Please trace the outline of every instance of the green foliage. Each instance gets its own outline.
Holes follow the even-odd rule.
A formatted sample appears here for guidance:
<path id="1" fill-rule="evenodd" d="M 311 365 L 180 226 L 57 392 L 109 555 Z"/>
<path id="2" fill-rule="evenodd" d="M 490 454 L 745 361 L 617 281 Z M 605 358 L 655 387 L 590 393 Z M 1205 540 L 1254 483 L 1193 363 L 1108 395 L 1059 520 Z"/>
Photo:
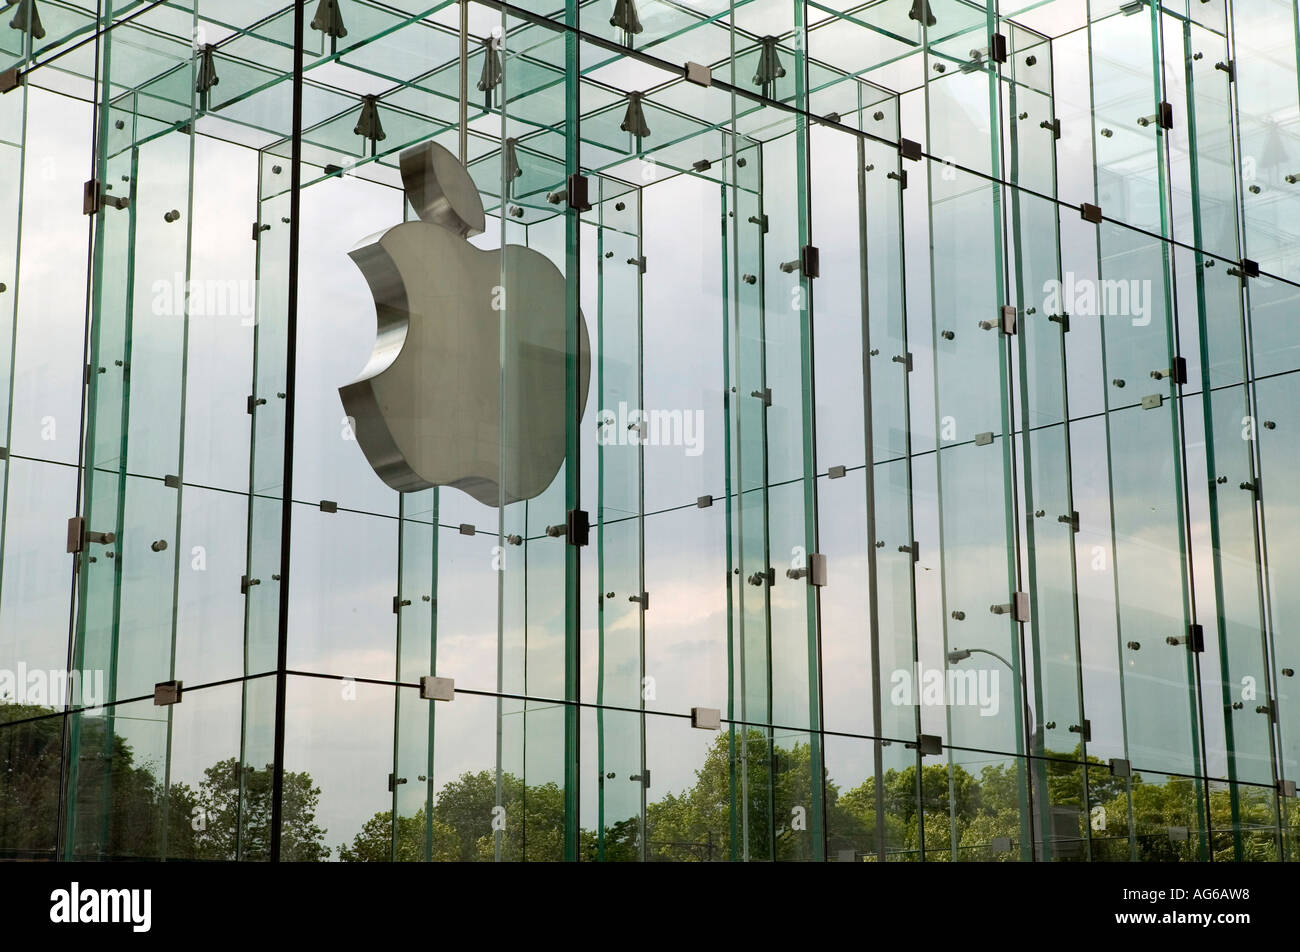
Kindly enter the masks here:
<path id="1" fill-rule="evenodd" d="M 111 716 L 81 716 L 76 719 L 78 756 L 75 788 L 71 792 L 70 812 L 75 818 L 74 851 L 85 858 L 260 860 L 268 859 L 272 773 L 269 765 L 260 771 L 229 758 L 207 768 L 197 790 L 179 781 L 166 786 L 149 764 L 137 764 L 133 747 L 111 728 Z M 64 720 L 49 708 L 4 703 L 0 708 L 0 719 L 11 724 L 0 729 L 0 849 L 10 856 L 50 857 L 55 852 Z M 328 859 L 331 851 L 323 845 L 324 831 L 314 820 L 321 792 L 307 774 L 288 771 L 284 776 L 282 859 L 308 861 Z"/>
<path id="2" fill-rule="evenodd" d="M 1021 801 L 1031 788 L 1055 859 L 1083 858 L 1089 822 L 1094 860 L 1184 861 L 1198 858 L 1199 831 L 1205 826 L 1203 788 L 1189 778 L 1115 778 L 1099 759 L 1087 759 L 1088 801 L 1084 801 L 1084 767 L 1078 747 L 1069 756 L 1047 752 L 1031 779 L 1022 761 L 985 765 L 976 777 L 961 765 L 928 764 L 917 774 L 916 766 L 887 770 L 881 779 L 886 850 L 896 859 L 918 859 L 923 828 L 927 861 L 959 859 L 1018 860 L 1026 833 Z M 647 806 L 644 828 L 636 815 L 608 819 L 603 832 L 581 829 L 578 848 L 584 860 L 655 861 L 790 860 L 811 858 L 811 809 L 820 790 L 812 776 L 810 746 L 805 741 L 779 745 L 761 730 L 719 733 L 688 789 L 664 794 Z M 226 759 L 208 767 L 196 789 L 177 781 L 166 787 L 104 716 L 79 718 L 79 765 L 73 799 L 76 854 L 89 857 L 215 860 L 268 860 L 273 771 Z M 528 785 L 515 775 L 487 770 L 463 773 L 436 792 L 431 822 L 423 807 L 411 815 L 375 814 L 338 854 L 343 861 L 482 861 L 503 860 L 553 861 L 563 859 L 564 791 L 556 782 Z M 50 857 L 55 849 L 64 719 L 37 705 L 0 704 L 0 729 L 0 848 L 9 857 Z M 1267 788 L 1214 786 L 1209 795 L 1209 847 L 1216 861 L 1277 859 L 1273 794 Z M 824 774 L 828 855 L 877 852 L 876 781 L 874 777 L 843 793 Z M 323 861 L 332 856 L 316 818 L 321 792 L 307 773 L 285 772 L 281 858 L 291 861 Z M 1292 845 L 1300 841 L 1300 811 L 1290 810 L 1284 827 Z M 993 842 L 1007 838 L 1013 849 L 993 852 Z"/>
<path id="3" fill-rule="evenodd" d="M 228 758 L 206 768 L 196 799 L 200 829 L 195 832 L 193 858 L 206 859 L 269 861 L 273 774 L 272 764 L 260 770 Z M 322 844 L 326 831 L 314 822 L 321 792 L 307 773 L 285 771 L 283 779 L 283 801 L 281 831 L 281 861 L 318 861 L 328 859 L 331 851 Z"/>

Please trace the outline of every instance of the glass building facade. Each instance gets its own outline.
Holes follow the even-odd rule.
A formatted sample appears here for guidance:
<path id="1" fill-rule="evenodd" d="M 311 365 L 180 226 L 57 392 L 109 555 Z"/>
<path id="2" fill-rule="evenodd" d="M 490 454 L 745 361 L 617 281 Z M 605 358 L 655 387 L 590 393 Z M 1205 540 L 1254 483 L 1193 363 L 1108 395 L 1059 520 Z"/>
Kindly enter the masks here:
<path id="1" fill-rule="evenodd" d="M 1300 87 L 1296 0 L 298 0 L 10 0 L 0 13 L 0 462 L 0 855 L 6 858 L 413 861 L 1282 861 L 1295 855 L 1300 737 L 1300 481 Z"/>

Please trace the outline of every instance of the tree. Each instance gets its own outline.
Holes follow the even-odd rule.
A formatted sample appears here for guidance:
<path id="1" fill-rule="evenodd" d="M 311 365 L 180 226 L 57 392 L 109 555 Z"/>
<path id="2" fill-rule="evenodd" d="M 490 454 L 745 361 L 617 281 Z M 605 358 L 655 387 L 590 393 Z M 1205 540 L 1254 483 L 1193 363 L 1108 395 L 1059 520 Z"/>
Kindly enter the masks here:
<path id="1" fill-rule="evenodd" d="M 202 824 L 196 836 L 195 857 L 203 859 L 265 861 L 269 859 L 273 784 L 273 766 L 269 764 L 261 770 L 240 763 L 234 758 L 227 758 L 205 769 L 198 793 L 196 821 Z M 281 861 L 320 861 L 330 858 L 330 849 L 324 845 L 325 830 L 314 822 L 321 791 L 306 772 L 284 771 L 281 834 Z"/>
<path id="2" fill-rule="evenodd" d="M 181 783 L 167 789 L 147 766 L 137 766 L 131 744 L 110 729 L 110 716 L 73 715 L 79 736 L 76 784 L 70 791 L 69 814 L 75 818 L 73 849 L 77 856 L 150 859 L 170 853 L 187 856 L 193 849 L 190 817 L 194 793 Z M 24 721 L 0 727 L 0 847 L 22 856 L 53 856 L 56 848 L 64 719 L 53 708 L 10 703 L 0 706 L 0 714 L 5 722 Z"/>
<path id="3" fill-rule="evenodd" d="M 429 831 L 425 811 L 422 806 L 413 816 L 398 816 L 396 838 L 393 831 L 391 810 L 378 813 L 368 821 L 354 839 L 351 847 L 344 845 L 339 848 L 339 859 L 348 862 L 416 862 L 424 860 Z M 436 861 L 455 861 L 459 859 L 460 842 L 455 830 L 445 822 L 435 819 L 432 825 L 431 858 Z"/>
<path id="4" fill-rule="evenodd" d="M 77 769 L 69 803 L 74 855 L 90 858 L 260 860 L 268 859 L 272 770 L 243 767 L 232 757 L 207 768 L 197 790 L 182 782 L 165 783 L 148 764 L 138 764 L 132 746 L 112 728 L 112 714 L 74 714 L 77 737 Z M 0 849 L 14 856 L 53 857 L 56 847 L 64 719 L 51 707 L 0 703 Z M 330 857 L 323 841 L 325 831 L 314 822 L 320 792 L 307 773 L 285 772 L 281 856 L 288 860 L 314 861 Z"/>
<path id="5" fill-rule="evenodd" d="M 528 786 L 508 771 L 501 774 L 501 797 L 498 803 L 496 771 L 467 772 L 446 784 L 435 798 L 433 809 L 433 837 L 430 846 L 430 859 L 446 861 L 493 861 L 497 854 L 497 836 L 499 832 L 502 861 L 558 861 L 564 858 L 564 791 L 553 782 Z M 411 816 L 399 816 L 395 835 L 390 811 L 382 811 L 367 821 L 350 845 L 340 846 L 339 856 L 346 861 L 381 862 L 393 859 L 395 841 L 397 859 L 425 859 L 427 826 L 424 807 Z M 587 834 L 581 844 L 584 854 L 595 838 Z"/>

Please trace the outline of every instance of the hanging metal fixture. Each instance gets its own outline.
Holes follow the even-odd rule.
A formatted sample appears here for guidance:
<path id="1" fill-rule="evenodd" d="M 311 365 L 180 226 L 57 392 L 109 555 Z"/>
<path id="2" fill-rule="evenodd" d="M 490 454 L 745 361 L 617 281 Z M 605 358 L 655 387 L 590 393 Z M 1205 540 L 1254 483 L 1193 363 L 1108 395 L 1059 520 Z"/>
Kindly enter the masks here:
<path id="1" fill-rule="evenodd" d="M 220 80 L 215 67 L 215 44 L 206 44 L 199 50 L 199 62 L 196 81 L 196 91 L 200 97 L 200 109 L 206 112 L 208 109 L 209 93 L 211 89 L 219 84 Z"/>
<path id="2" fill-rule="evenodd" d="M 637 138 L 637 150 L 640 151 L 640 140 L 651 135 L 651 130 L 647 126 L 642 105 L 643 92 L 630 92 L 627 98 L 627 108 L 620 129 L 631 134 Z"/>
<path id="3" fill-rule="evenodd" d="M 484 42 L 484 60 L 480 78 L 477 84 L 477 88 L 484 93 L 484 109 L 489 111 L 492 107 L 492 91 L 503 82 L 503 73 L 501 61 L 497 48 L 498 39 L 494 36 L 489 36 Z"/>
<path id="4" fill-rule="evenodd" d="M 16 5 L 17 9 L 15 15 L 8 25 L 13 29 L 28 33 L 35 40 L 44 39 L 46 35 L 34 0 L 12 0 L 10 6 Z"/>
<path id="5" fill-rule="evenodd" d="M 348 36 L 348 32 L 344 24 L 339 6 L 339 0 L 321 0 L 310 24 L 311 28 L 322 33 L 331 38 L 331 54 L 337 53 L 337 39 Z"/>
<path id="6" fill-rule="evenodd" d="M 378 111 L 378 96 L 374 95 L 362 96 L 361 111 L 354 132 L 357 136 L 362 136 L 370 142 L 372 156 L 376 154 L 377 143 L 385 139 L 387 134 L 383 130 Z"/>
<path id="7" fill-rule="evenodd" d="M 504 174 L 508 189 L 512 189 L 514 180 L 522 175 L 523 171 L 518 162 L 517 147 L 517 138 L 509 137 L 504 140 Z"/>
<path id="8" fill-rule="evenodd" d="M 928 27 L 933 27 L 937 21 L 930 8 L 928 0 L 913 0 L 911 11 L 909 13 L 909 18 L 923 23 Z"/>
<path id="9" fill-rule="evenodd" d="M 779 59 L 778 52 L 778 38 L 770 35 L 762 38 L 759 56 L 755 74 L 752 81 L 756 85 L 762 88 L 763 96 L 771 97 L 772 87 L 776 80 L 785 76 L 786 72 Z"/>
<path id="10" fill-rule="evenodd" d="M 616 0 L 613 13 L 609 21 L 610 25 L 624 32 L 626 45 L 631 46 L 631 37 L 641 33 L 643 29 L 634 0 Z"/>

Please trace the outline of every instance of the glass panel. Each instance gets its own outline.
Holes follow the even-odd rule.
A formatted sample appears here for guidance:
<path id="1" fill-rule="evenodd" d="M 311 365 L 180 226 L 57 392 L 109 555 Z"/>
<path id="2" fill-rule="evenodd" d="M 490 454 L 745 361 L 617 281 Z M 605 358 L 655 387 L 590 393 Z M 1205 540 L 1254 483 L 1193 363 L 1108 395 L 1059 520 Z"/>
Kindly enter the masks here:
<path id="1" fill-rule="evenodd" d="M 17 858 L 412 861 L 1246 861 L 1292 857 L 1298 605 L 1293 605 L 1297 377 L 1297 23 L 1294 3 L 875 0 L 867 5 L 640 0 L 513 6 L 415 1 L 304 3 L 19 0 L 0 19 L 0 768 L 0 855 Z"/>

